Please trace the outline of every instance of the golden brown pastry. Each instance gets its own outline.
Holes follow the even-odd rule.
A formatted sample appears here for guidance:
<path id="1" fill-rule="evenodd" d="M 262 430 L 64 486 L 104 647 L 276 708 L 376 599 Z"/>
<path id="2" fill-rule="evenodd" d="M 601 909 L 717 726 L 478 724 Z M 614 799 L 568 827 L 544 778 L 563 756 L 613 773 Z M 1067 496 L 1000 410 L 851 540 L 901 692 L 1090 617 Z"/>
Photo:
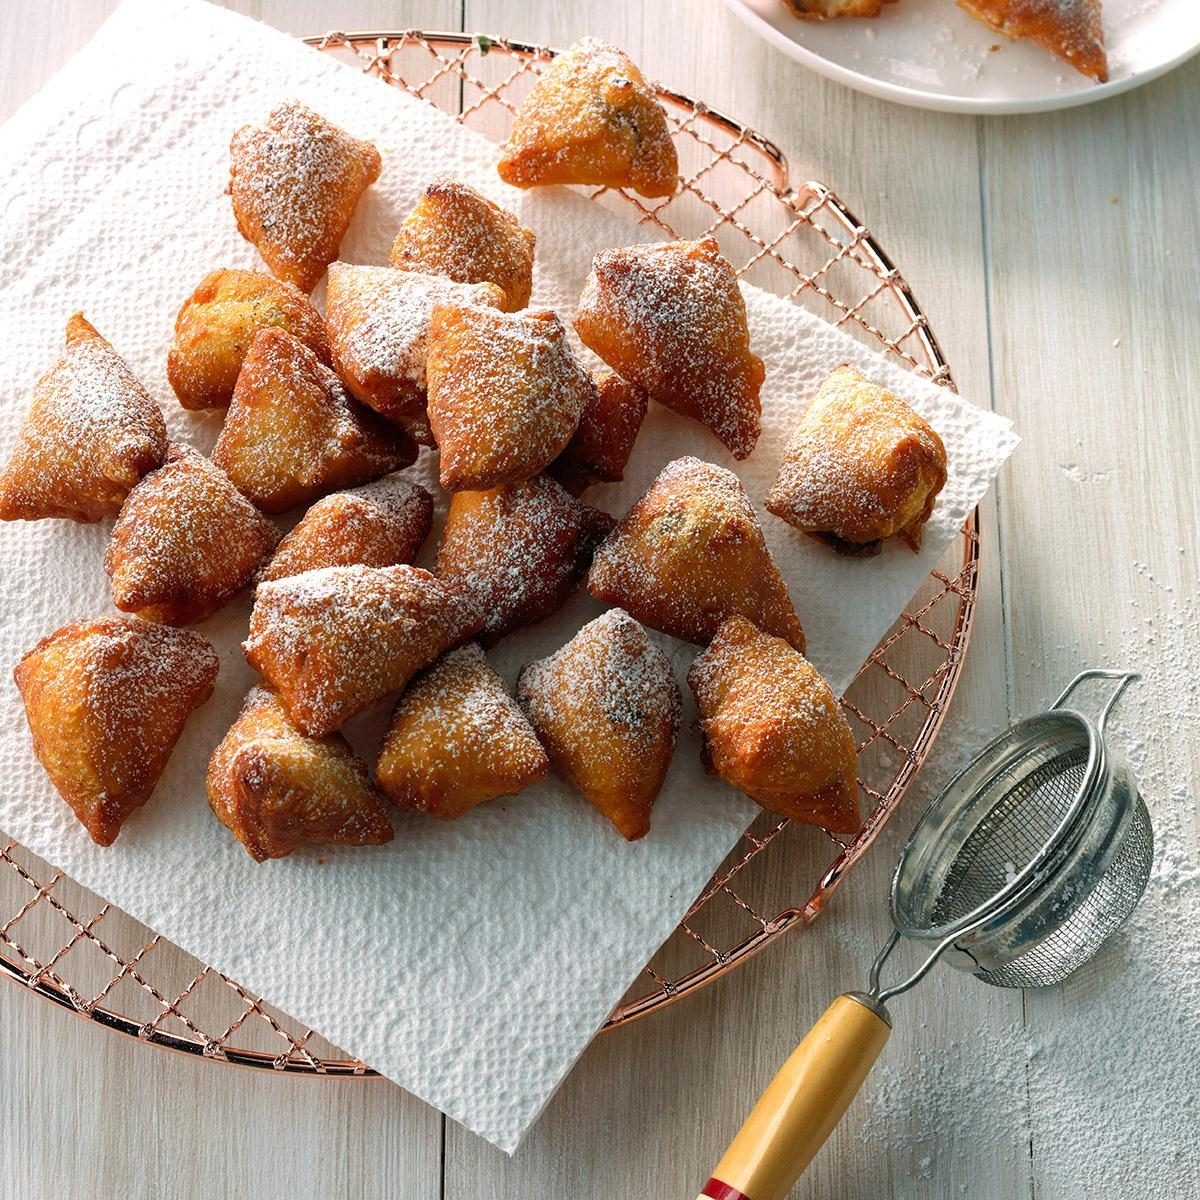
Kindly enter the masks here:
<path id="1" fill-rule="evenodd" d="M 651 642 L 642 626 L 621 609 L 612 609 L 583 627 L 569 643 L 550 657 L 526 665 L 518 680 L 518 698 L 555 766 L 629 840 L 637 840 L 649 831 L 651 809 L 660 790 L 672 756 L 677 735 L 681 703 L 678 685 L 666 655 Z"/>
<path id="2" fill-rule="evenodd" d="M 687 678 L 700 710 L 706 767 L 770 811 L 841 834 L 857 833 L 861 820 L 857 796 L 855 739 L 837 700 L 821 675 L 787 641 L 766 634 L 739 615 L 724 622 L 710 646 L 694 662 Z"/>
<path id="3" fill-rule="evenodd" d="M 530 725 L 477 644 L 471 643 L 444 656 L 409 685 L 394 710 L 376 771 L 377 783 L 396 805 L 447 819 L 457 818 L 481 804 L 501 796 L 513 795 L 547 774 L 548 758 Z"/>
<path id="4" fill-rule="evenodd" d="M 611 517 L 580 502 L 544 474 L 522 483 L 480 492 L 453 493 L 437 557 L 437 576 L 458 586 L 486 617 L 478 638 L 487 647 L 519 627 L 544 619 L 562 606 L 586 575 L 595 548 L 615 524 Z"/>
<path id="5" fill-rule="evenodd" d="M 277 537 L 274 526 L 242 495 L 219 467 L 189 447 L 172 445 L 165 465 L 149 474 L 129 495 L 115 524 L 105 557 L 105 569 L 111 579 L 114 606 L 147 619 L 176 626 L 198 622 L 220 609 L 246 587 L 273 550 Z"/>
<path id="6" fill-rule="evenodd" d="M 23 700 L 36 754 L 53 784 L 97 844 L 111 845 L 128 816 L 149 799 L 192 711 L 210 697 L 219 667 L 217 654 L 202 636 L 124 616 L 110 616 L 68 624 L 38 643 L 15 667 L 14 678 Z"/>
<path id="7" fill-rule="evenodd" d="M 645 392 L 611 372 L 603 372 L 595 377 L 595 389 L 586 404 L 578 426 L 566 448 L 548 468 L 548 473 L 560 482 L 565 489 L 577 496 L 594 483 L 620 482 L 647 409 L 648 400 Z"/>
<path id="8" fill-rule="evenodd" d="M 1101 0 L 957 0 L 960 7 L 1001 34 L 1035 43 L 1069 64 L 1084 75 L 1100 83 L 1108 81 L 1108 67 L 1101 16 Z"/>
<path id="9" fill-rule="evenodd" d="M 174 342 L 168 354 L 167 377 L 183 408 L 194 410 L 226 407 L 232 397 L 241 365 L 257 332 L 274 326 L 285 330 L 309 348 L 326 366 L 332 361 L 323 319 L 301 290 L 261 272 L 223 269 L 209 273 L 182 306 L 176 319 Z"/>
<path id="10" fill-rule="evenodd" d="M 218 820 L 232 832 L 256 861 L 286 857 L 301 845 L 379 845 L 392 841 L 393 833 L 383 799 L 371 781 L 368 770 L 339 733 L 319 738 L 306 737 L 290 720 L 279 698 L 269 687 L 257 686 L 250 692 L 239 716 L 211 757 L 206 780 L 209 803 Z"/>
<path id="11" fill-rule="evenodd" d="M 866 555 L 878 553 L 883 539 L 898 535 L 914 552 L 919 549 L 922 529 L 947 478 L 946 453 L 939 435 L 914 411 L 891 392 L 865 379 L 859 370 L 846 364 L 833 372 L 822 385 L 792 435 L 777 478 L 764 503 L 767 509 L 793 526 L 834 546 L 841 554 Z"/>
<path id="12" fill-rule="evenodd" d="M 804 633 L 783 580 L 766 545 L 758 520 L 742 485 L 732 472 L 691 457 L 683 457 L 667 465 L 595 554 L 588 585 L 596 599 L 623 607 L 650 627 L 694 643 L 708 643 L 726 618 L 739 613 L 804 650 Z"/>
<path id="13" fill-rule="evenodd" d="M 265 512 L 279 513 L 314 500 L 339 488 L 365 483 L 412 463 L 417 455 L 417 444 L 404 432 L 352 399 L 335 373 L 320 362 L 315 353 L 284 330 L 272 328 L 258 332 L 248 352 L 212 458 L 248 499 Z"/>
<path id="14" fill-rule="evenodd" d="M 620 375 L 669 408 L 704 424 L 741 460 L 752 452 L 760 431 L 760 391 L 765 372 L 762 361 L 751 352 L 745 305 L 732 266 L 720 255 L 717 240 L 708 237 L 696 242 L 681 241 L 607 250 L 596 255 L 574 319 L 575 328 L 583 342 Z"/>
<path id="15" fill-rule="evenodd" d="M 483 617 L 459 590 L 427 572 L 407 565 L 378 568 L 356 565 L 324 568 L 259 585 L 243 650 L 248 661 L 278 692 L 292 720 L 307 736 L 323 737 L 388 693 L 402 688 L 417 671 L 431 663 L 446 650 L 472 637 L 481 626 Z"/>
<path id="16" fill-rule="evenodd" d="M 363 565 L 376 568 L 413 562 L 432 527 L 432 496 L 421 486 L 392 476 L 358 489 L 328 496 L 314 504 L 295 527 L 281 540 L 270 562 L 258 577 L 262 583 L 330 566 Z"/>
<path id="17" fill-rule="evenodd" d="M 880 14 L 883 4 L 895 2 L 895 0 L 784 0 L 793 14 L 802 19 L 822 20 L 843 17 L 874 17 Z"/>
<path id="18" fill-rule="evenodd" d="M 427 186 L 412 213 L 405 219 L 391 249 L 392 267 L 444 276 L 465 284 L 492 283 L 505 292 L 504 311 L 518 311 L 527 305 L 531 294 L 535 239 L 533 232 L 522 226 L 516 217 L 468 185 L 451 179 L 439 179 Z"/>
<path id="19" fill-rule="evenodd" d="M 430 327 L 427 364 L 429 422 L 440 453 L 440 485 L 448 491 L 486 489 L 529 479 L 543 470 L 566 448 L 595 389 L 590 377 L 574 358 L 562 324 L 553 312 L 504 313 L 476 306 L 439 304 L 434 308 Z"/>
<path id="20" fill-rule="evenodd" d="M 32 405 L 20 430 L 8 464 L 0 474 L 0 520 L 58 518 L 90 523 L 117 513 L 127 494 L 144 474 L 161 464 L 167 451 L 167 435 L 161 411 L 118 354 L 82 315 L 76 312 L 66 324 L 66 348 L 56 365 L 35 384 Z"/>
<path id="21" fill-rule="evenodd" d="M 363 192 L 380 176 L 381 158 L 372 143 L 354 138 L 296 100 L 289 100 L 274 108 L 263 126 L 244 126 L 231 137 L 229 191 L 239 231 L 257 249 L 274 275 L 307 293 L 312 291 L 329 264 L 337 258 L 340 244 Z"/>
<path id="22" fill-rule="evenodd" d="M 631 189 L 649 198 L 673 195 L 678 185 L 678 161 L 664 111 L 653 89 L 627 55 L 609 43 L 589 37 L 576 42 L 550 64 L 517 111 L 508 141 L 502 148 L 498 171 L 504 181 L 522 188 L 553 184 L 581 184 Z"/>
<path id="23" fill-rule="evenodd" d="M 440 276 L 390 268 L 333 263 L 329 270 L 326 319 L 337 371 L 355 398 L 392 420 L 406 424 L 418 441 L 430 444 L 426 419 L 426 362 L 430 317 L 436 303 L 443 301 L 501 307 L 505 301 L 504 293 L 492 283 L 462 284 Z"/>

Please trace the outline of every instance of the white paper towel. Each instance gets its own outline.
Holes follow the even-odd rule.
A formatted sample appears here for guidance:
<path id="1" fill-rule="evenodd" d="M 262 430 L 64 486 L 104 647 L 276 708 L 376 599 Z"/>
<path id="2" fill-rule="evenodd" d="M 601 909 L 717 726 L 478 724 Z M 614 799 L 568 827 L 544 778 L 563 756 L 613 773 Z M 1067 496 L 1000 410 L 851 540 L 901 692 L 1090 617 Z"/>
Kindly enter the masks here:
<path id="1" fill-rule="evenodd" d="M 257 866 L 211 815 L 202 785 L 206 763 L 254 679 L 239 650 L 249 606 L 243 599 L 200 627 L 219 649 L 223 667 L 214 698 L 194 715 L 149 806 L 130 819 L 114 848 L 96 848 L 36 764 L 10 668 L 35 641 L 67 621 L 112 611 L 102 560 L 108 527 L 41 522 L 0 527 L 0 828 L 89 887 L 504 1149 L 513 1150 L 623 990 L 666 937 L 756 810 L 745 798 L 702 773 L 687 690 L 683 735 L 648 838 L 629 846 L 577 794 L 554 780 L 450 823 L 397 814 L 395 842 L 384 848 L 323 850 Z M 496 178 L 492 145 L 420 102 L 261 25 L 195 1 L 127 0 L 93 42 L 0 130 L 0 260 L 6 267 L 0 299 L 0 453 L 8 454 L 37 376 L 57 358 L 67 315 L 81 307 L 163 404 L 172 436 L 210 449 L 219 418 L 184 414 L 165 382 L 165 359 L 177 307 L 214 266 L 258 266 L 255 252 L 238 236 L 225 192 L 229 134 L 293 96 L 380 148 L 384 174 L 362 203 L 341 253 L 350 262 L 385 263 L 396 227 L 430 177 L 451 173 L 518 212 L 539 238 L 534 302 L 570 315 L 594 251 L 644 238 L 631 223 L 568 191 L 513 192 Z M 736 468 L 760 510 L 790 428 L 824 374 L 847 360 L 907 398 L 941 432 L 951 471 L 918 557 L 896 544 L 871 561 L 842 560 L 768 515 L 763 525 L 807 630 L 812 659 L 841 690 L 946 548 L 1016 442 L 1006 422 L 906 373 L 785 300 L 747 287 L 753 346 L 767 363 L 762 437 L 752 459 L 736 465 L 705 430 L 652 406 L 623 484 L 592 490 L 587 499 L 620 515 L 667 461 L 686 452 Z M 600 608 L 584 594 L 548 623 L 508 638 L 491 657 L 511 684 L 521 664 L 555 649 Z M 384 714 L 372 714 L 349 731 L 368 754 Z M 682 682 L 693 648 L 662 638 Z M 438 493 L 429 454 L 408 472 Z"/>

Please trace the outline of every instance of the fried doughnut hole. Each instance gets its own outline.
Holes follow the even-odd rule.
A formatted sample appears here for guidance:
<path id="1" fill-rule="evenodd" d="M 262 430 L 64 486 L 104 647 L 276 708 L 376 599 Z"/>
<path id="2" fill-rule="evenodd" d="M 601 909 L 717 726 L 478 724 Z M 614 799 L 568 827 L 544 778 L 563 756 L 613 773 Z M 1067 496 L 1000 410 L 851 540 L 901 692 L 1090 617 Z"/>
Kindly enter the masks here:
<path id="1" fill-rule="evenodd" d="M 685 456 L 667 465 L 595 554 L 588 585 L 596 599 L 623 607 L 650 627 L 694 643 L 707 644 L 725 619 L 739 613 L 804 650 L 804 633 L 783 580 L 766 545 L 757 517 L 738 477 L 723 468 Z"/>
<path id="2" fill-rule="evenodd" d="M 1035 43 L 1066 62 L 1082 74 L 1100 83 L 1108 82 L 1108 67 L 1101 16 L 1101 0 L 1056 0 L 1052 3 L 1042 0 L 958 0 L 958 6 L 1002 35 Z"/>
<path id="3" fill-rule="evenodd" d="M 499 307 L 505 303 L 504 293 L 492 283 L 464 284 L 435 275 L 389 268 L 335 263 L 329 269 L 326 319 L 336 369 L 355 398 L 393 421 L 407 425 L 417 440 L 431 445 L 426 418 L 426 357 L 431 312 L 438 301 L 458 302 Z"/>
<path id="4" fill-rule="evenodd" d="M 535 239 L 533 232 L 522 226 L 516 217 L 468 185 L 449 179 L 439 179 L 430 184 L 402 225 L 391 250 L 391 265 L 395 268 L 445 276 L 457 282 L 469 284 L 492 283 L 505 292 L 504 311 L 518 311 L 527 305 L 531 294 Z"/>
<path id="5" fill-rule="evenodd" d="M 564 451 L 548 468 L 548 473 L 574 495 L 578 495 L 594 483 L 620 482 L 647 410 L 648 399 L 645 392 L 611 372 L 603 372 L 595 378 L 595 390 L 589 398 L 575 433 Z"/>
<path id="6" fill-rule="evenodd" d="M 507 183 L 524 188 L 553 184 L 575 184 L 630 188 L 648 198 L 673 195 L 678 185 L 678 164 L 665 113 L 653 89 L 627 55 L 607 42 L 590 37 L 581 39 L 552 61 L 517 111 L 508 141 L 502 148 L 498 172 Z"/>
<path id="7" fill-rule="evenodd" d="M 275 327 L 283 329 L 308 347 L 326 366 L 332 361 L 323 319 L 303 292 L 262 272 L 226 269 L 210 272 L 181 307 L 176 319 L 174 342 L 167 356 L 167 378 L 184 409 L 226 408 L 230 401 L 245 357 L 258 330 Z"/>
<path id="8" fill-rule="evenodd" d="M 277 536 L 274 526 L 242 495 L 219 467 L 189 447 L 172 445 L 165 465 L 149 474 L 130 494 L 114 527 L 105 557 L 115 607 L 150 620 L 177 626 L 198 622 L 215 613 L 245 588 L 275 547 Z"/>
<path id="9" fill-rule="evenodd" d="M 422 486 L 397 478 L 387 478 L 353 491 L 337 493 L 318 501 L 280 542 L 271 561 L 258 577 L 262 583 L 325 567 L 360 564 L 376 568 L 413 562 L 429 533 L 432 522 L 432 497 Z"/>
<path id="10" fill-rule="evenodd" d="M 211 756 L 206 778 L 207 793 L 214 816 L 233 833 L 256 862 L 285 857 L 302 845 L 379 845 L 392 841 L 393 833 L 382 797 L 372 782 L 367 768 L 339 733 L 319 738 L 306 737 L 292 722 L 278 696 L 267 686 L 252 688 L 236 721 Z"/>
<path id="11" fill-rule="evenodd" d="M 518 680 L 518 700 L 548 752 L 552 763 L 629 841 L 639 839 L 649 831 L 651 810 L 663 783 L 674 750 L 682 699 L 668 658 L 648 637 L 641 625 L 621 609 L 612 609 L 583 627 L 575 637 L 555 654 L 525 666 Z"/>
<path id="12" fill-rule="evenodd" d="M 365 483 L 414 462 L 418 448 L 408 435 L 352 399 L 334 372 L 320 362 L 311 350 L 282 329 L 264 329 L 257 334 L 246 357 L 227 416 L 213 454 L 213 461 L 227 473 L 241 492 L 264 512 L 277 513 L 308 503 L 335 489 Z"/>
<path id="13" fill-rule="evenodd" d="M 397 806 L 453 820 L 481 804 L 501 796 L 513 795 L 546 775 L 549 761 L 532 728 L 477 644 L 471 643 L 444 656 L 409 685 L 395 708 L 375 772 L 379 786 Z"/>
<path id="14" fill-rule="evenodd" d="M 883 3 L 892 3 L 896 0 L 785 0 L 793 15 L 801 19 L 822 20 L 843 17 L 874 17 L 880 15 Z"/>
<path id="15" fill-rule="evenodd" d="M 35 385 L 32 404 L 20 430 L 9 462 L 0 474 L 0 520 L 62 518 L 88 523 L 116 514 L 127 495 L 143 475 L 161 464 L 167 451 L 167 435 L 161 411 L 119 355 L 79 312 L 66 325 L 66 349 L 56 364 Z"/>
<path id="16" fill-rule="evenodd" d="M 582 341 L 620 375 L 669 408 L 706 425 L 739 460 L 750 455 L 760 433 L 760 392 L 765 372 L 763 361 L 751 352 L 745 305 L 732 265 L 720 255 L 717 240 L 710 237 L 694 242 L 681 241 L 606 250 L 596 255 L 573 322 Z"/>
<path id="17" fill-rule="evenodd" d="M 487 647 L 517 628 L 539 621 L 558 610 L 576 589 L 590 566 L 595 548 L 614 526 L 613 518 L 573 498 L 553 480 L 543 475 L 522 483 L 480 492 L 453 493 L 437 557 L 437 576 L 460 587 L 486 617 L 478 639 Z"/>
<path id="18" fill-rule="evenodd" d="M 274 276 L 310 293 L 336 255 L 362 193 L 380 176 L 381 158 L 372 143 L 354 138 L 296 100 L 289 100 L 274 108 L 263 126 L 244 126 L 231 137 L 229 192 L 239 232 L 256 247 Z"/>
<path id="19" fill-rule="evenodd" d="M 219 668 L 217 653 L 202 636 L 124 616 L 111 616 L 68 624 L 41 641 L 16 666 L 13 677 L 22 696 L 36 754 L 53 784 L 97 844 L 111 845 L 128 816 L 149 799 L 192 711 L 210 697 Z"/>
<path id="20" fill-rule="evenodd" d="M 526 480 L 542 471 L 566 448 L 595 389 L 590 376 L 576 361 L 566 337 L 566 330 L 552 311 L 510 314 L 475 306 L 439 304 L 434 308 L 430 328 L 427 365 L 429 422 L 440 453 L 440 485 L 448 491 L 485 489 Z"/>
<path id="21" fill-rule="evenodd" d="M 793 526 L 832 545 L 838 552 L 861 556 L 879 553 L 883 539 L 897 535 L 915 552 L 920 546 L 922 529 L 947 478 L 945 448 L 939 436 L 918 414 L 891 392 L 866 380 L 855 367 L 842 365 L 825 380 L 792 435 L 777 478 L 765 500 L 766 509 Z"/>
<path id="22" fill-rule="evenodd" d="M 482 616 L 460 591 L 423 570 L 406 565 L 377 568 L 355 565 L 324 568 L 259 585 L 243 650 L 249 663 L 275 687 L 293 722 L 311 738 L 326 735 L 388 693 L 403 688 L 414 674 L 448 649 L 472 637 L 482 625 Z"/>
<path id="23" fill-rule="evenodd" d="M 764 633 L 738 615 L 724 623 L 709 647 L 694 662 L 687 678 L 700 710 L 706 767 L 770 811 L 839 834 L 857 833 L 861 820 L 857 795 L 855 738 L 835 696 L 817 670 L 786 641 Z"/>

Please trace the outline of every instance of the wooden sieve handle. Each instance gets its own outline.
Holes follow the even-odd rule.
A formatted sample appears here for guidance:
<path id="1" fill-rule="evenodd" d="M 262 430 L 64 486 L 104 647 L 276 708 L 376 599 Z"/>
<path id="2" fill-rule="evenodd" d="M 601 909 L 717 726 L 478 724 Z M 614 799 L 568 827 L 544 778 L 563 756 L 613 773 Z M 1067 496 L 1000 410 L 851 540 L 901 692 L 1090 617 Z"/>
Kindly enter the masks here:
<path id="1" fill-rule="evenodd" d="M 783 1200 L 847 1110 L 889 1037 L 891 1027 L 881 1003 L 861 994 L 843 994 L 832 1003 L 769 1084 L 701 1192 L 698 1200 Z"/>

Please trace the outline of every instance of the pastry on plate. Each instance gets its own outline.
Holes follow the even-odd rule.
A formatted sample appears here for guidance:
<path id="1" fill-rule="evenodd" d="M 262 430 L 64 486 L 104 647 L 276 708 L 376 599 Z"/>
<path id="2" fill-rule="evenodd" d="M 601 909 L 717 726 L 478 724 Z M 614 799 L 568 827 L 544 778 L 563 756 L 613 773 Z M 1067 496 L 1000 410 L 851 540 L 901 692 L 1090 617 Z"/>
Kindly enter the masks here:
<path id="1" fill-rule="evenodd" d="M 453 493 L 437 554 L 437 576 L 458 586 L 485 616 L 479 639 L 486 647 L 517 628 L 544 619 L 562 606 L 586 575 L 594 550 L 615 524 L 612 518 L 572 497 L 552 479 L 544 475 L 521 483 L 485 491 Z"/>
<path id="2" fill-rule="evenodd" d="M 758 519 L 740 481 L 731 471 L 685 456 L 668 464 L 598 549 L 589 576 L 589 589 L 597 599 L 623 608 L 650 627 L 688 641 L 707 644 L 725 619 L 739 613 L 804 650 L 804 633 L 778 569 L 766 545 Z"/>
<path id="3" fill-rule="evenodd" d="M 765 500 L 766 509 L 804 532 L 827 542 L 844 555 L 876 555 L 884 539 L 898 535 L 915 553 L 920 547 L 922 530 L 947 479 L 946 452 L 940 437 L 914 410 L 888 390 L 867 380 L 858 369 L 848 365 L 837 368 L 824 382 L 792 434 L 776 480 Z"/>
<path id="4" fill-rule="evenodd" d="M 361 564 L 372 568 L 412 563 L 432 529 L 432 496 L 421 486 L 392 476 L 355 490 L 332 494 L 314 504 L 279 544 L 271 560 L 258 577 L 262 583 L 325 567 Z"/>
<path id="5" fill-rule="evenodd" d="M 248 499 L 265 512 L 278 513 L 306 504 L 334 490 L 365 483 L 413 463 L 417 455 L 417 444 L 403 431 L 353 400 L 336 374 L 319 360 L 315 353 L 283 329 L 271 328 L 258 331 L 246 357 L 212 458 Z"/>
<path id="6" fill-rule="evenodd" d="M 425 415 L 427 345 L 431 313 L 438 302 L 456 302 L 499 307 L 505 303 L 504 293 L 492 283 L 462 284 L 438 275 L 381 267 L 334 263 L 329 270 L 326 317 L 336 369 L 355 398 L 393 421 L 404 423 L 419 441 L 429 442 Z"/>
<path id="7" fill-rule="evenodd" d="M 596 255 L 574 319 L 575 328 L 583 342 L 621 376 L 669 408 L 706 425 L 739 460 L 751 454 L 760 431 L 760 391 L 764 377 L 763 361 L 751 352 L 745 305 L 732 265 L 720 255 L 717 240 L 708 237 L 695 242 L 678 241 L 606 250 Z"/>
<path id="8" fill-rule="evenodd" d="M 404 221 L 391 249 L 392 267 L 443 276 L 465 284 L 492 283 L 505 293 L 504 311 L 518 311 L 528 304 L 532 286 L 535 238 L 531 230 L 522 226 L 516 217 L 468 185 L 451 179 L 439 179 L 427 186 L 411 214 Z"/>
<path id="9" fill-rule="evenodd" d="M 291 718 L 303 733 L 313 737 L 325 736 L 387 694 L 403 688 L 412 676 L 447 650 L 471 638 L 482 625 L 482 616 L 460 591 L 423 570 L 406 565 L 377 568 L 357 565 L 324 568 L 259 585 L 243 650 L 248 662 L 277 690 Z"/>
<path id="10" fill-rule="evenodd" d="M 299 102 L 291 99 L 274 108 L 263 125 L 247 125 L 236 131 L 231 139 L 229 192 L 239 232 L 256 247 L 274 276 L 310 293 L 335 258 L 363 192 L 380 176 L 381 159 L 373 144 L 353 137 Z"/>
<path id="11" fill-rule="evenodd" d="M 242 711 L 211 757 L 205 782 L 212 811 L 257 862 L 288 856 L 301 845 L 380 845 L 394 838 L 383 799 L 373 784 L 367 767 L 337 732 L 321 738 L 307 737 L 292 723 L 278 697 L 269 687 L 255 686 L 248 695 Z"/>
<path id="12" fill-rule="evenodd" d="M 304 292 L 263 272 L 223 269 L 207 274 L 181 308 L 176 318 L 174 340 L 167 359 L 167 377 L 183 408 L 194 410 L 226 407 L 231 400 L 241 366 L 257 332 L 266 328 L 282 328 L 309 348 L 327 366 L 332 361 L 324 321 Z"/>
<path id="13" fill-rule="evenodd" d="M 1100 83 L 1108 81 L 1108 67 L 1101 16 L 1101 0 L 957 0 L 960 7 L 998 32 L 1013 38 L 1031 41 L 1058 57 L 1086 76 Z"/>
<path id="14" fill-rule="evenodd" d="M 518 680 L 518 698 L 555 766 L 628 840 L 636 840 L 649 832 L 651 811 L 669 767 L 678 731 L 682 697 L 669 661 L 632 616 L 613 608 L 583 627 L 573 639 L 553 655 L 525 666 Z"/>
<path id="15" fill-rule="evenodd" d="M 375 775 L 380 788 L 397 806 L 451 820 L 496 797 L 512 795 L 546 776 L 548 759 L 531 726 L 478 645 L 471 643 L 447 654 L 410 684 L 396 706 L 381 751 Z"/>
<path id="16" fill-rule="evenodd" d="M 32 404 L 21 427 L 9 461 L 0 475 L 0 520 L 58 518 L 90 523 L 117 514 L 128 493 L 145 473 L 160 465 L 167 451 L 167 434 L 161 411 L 121 357 L 82 315 L 76 312 L 66 324 L 66 348 L 56 364 L 35 384 Z"/>
<path id="17" fill-rule="evenodd" d="M 128 497 L 113 529 L 103 565 L 111 580 L 113 602 L 117 608 L 154 621 L 178 626 L 198 622 L 216 612 L 247 587 L 276 545 L 276 528 L 239 492 L 221 468 L 189 447 L 172 445 L 165 465 L 147 475 Z"/>
<path id="18" fill-rule="evenodd" d="M 631 189 L 649 198 L 671 196 L 678 187 L 678 164 L 665 113 L 654 90 L 628 56 L 611 44 L 591 37 L 581 39 L 552 61 L 516 112 L 510 136 L 502 148 L 498 171 L 504 181 L 522 188 L 553 184 L 579 184 Z"/>
<path id="19" fill-rule="evenodd" d="M 572 494 L 578 495 L 595 483 L 620 482 L 647 410 L 648 399 L 645 392 L 611 372 L 602 372 L 595 377 L 595 389 L 586 403 L 577 428 L 566 448 L 550 466 L 547 471 Z"/>
<path id="20" fill-rule="evenodd" d="M 440 454 L 440 485 L 448 491 L 485 489 L 527 480 L 542 471 L 566 448 L 595 389 L 591 377 L 575 359 L 562 324 L 552 311 L 507 313 L 479 306 L 439 304 L 434 308 L 429 332 L 427 367 L 429 423 Z"/>
<path id="21" fill-rule="evenodd" d="M 883 4 L 895 2 L 895 0 L 783 0 L 792 14 L 802 19 L 821 20 L 843 17 L 874 17 L 880 14 Z"/>
<path id="22" fill-rule="evenodd" d="M 860 827 L 855 739 L 843 711 L 827 683 L 809 662 L 787 642 L 762 632 L 740 615 L 724 622 L 710 646 L 693 663 L 688 679 L 699 709 L 706 767 L 770 811 L 835 833 L 852 834 Z"/>
<path id="23" fill-rule="evenodd" d="M 42 640 L 20 660 L 13 673 L 22 697 L 36 753 L 51 781 L 97 844 L 111 845 L 128 816 L 149 799 L 192 711 L 211 696 L 219 665 L 215 649 L 200 635 L 120 615 L 69 624 Z"/>

